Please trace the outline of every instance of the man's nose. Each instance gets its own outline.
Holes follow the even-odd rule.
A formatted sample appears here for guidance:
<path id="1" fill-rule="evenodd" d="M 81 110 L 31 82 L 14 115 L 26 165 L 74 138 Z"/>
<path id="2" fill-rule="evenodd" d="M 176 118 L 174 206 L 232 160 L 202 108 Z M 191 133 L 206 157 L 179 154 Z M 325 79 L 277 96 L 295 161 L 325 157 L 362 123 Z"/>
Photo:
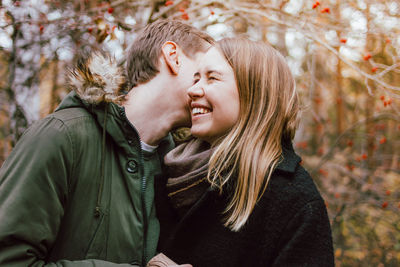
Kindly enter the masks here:
<path id="1" fill-rule="evenodd" d="M 204 91 L 202 87 L 199 83 L 197 83 L 188 89 L 187 92 L 189 96 L 191 99 L 203 97 L 204 95 Z"/>

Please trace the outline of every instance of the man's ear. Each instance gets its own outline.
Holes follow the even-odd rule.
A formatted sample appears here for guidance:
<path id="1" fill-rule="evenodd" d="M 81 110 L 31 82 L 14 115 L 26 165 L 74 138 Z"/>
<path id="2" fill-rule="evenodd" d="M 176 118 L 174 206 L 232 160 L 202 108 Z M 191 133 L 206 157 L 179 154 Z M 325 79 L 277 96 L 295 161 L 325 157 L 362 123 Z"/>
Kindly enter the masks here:
<path id="1" fill-rule="evenodd" d="M 174 42 L 172 41 L 168 41 L 163 44 L 162 49 L 162 55 L 169 69 L 173 74 L 177 75 L 179 71 L 180 65 L 180 61 L 178 45 Z"/>

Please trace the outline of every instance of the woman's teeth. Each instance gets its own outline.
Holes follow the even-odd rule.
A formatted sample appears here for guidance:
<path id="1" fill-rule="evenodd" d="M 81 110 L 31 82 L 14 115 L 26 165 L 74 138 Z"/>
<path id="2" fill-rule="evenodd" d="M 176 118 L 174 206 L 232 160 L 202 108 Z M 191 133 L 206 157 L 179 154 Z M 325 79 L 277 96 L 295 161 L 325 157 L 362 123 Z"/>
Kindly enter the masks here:
<path id="1" fill-rule="evenodd" d="M 195 115 L 201 114 L 205 114 L 210 112 L 210 110 L 205 108 L 193 108 L 192 110 L 192 114 Z"/>

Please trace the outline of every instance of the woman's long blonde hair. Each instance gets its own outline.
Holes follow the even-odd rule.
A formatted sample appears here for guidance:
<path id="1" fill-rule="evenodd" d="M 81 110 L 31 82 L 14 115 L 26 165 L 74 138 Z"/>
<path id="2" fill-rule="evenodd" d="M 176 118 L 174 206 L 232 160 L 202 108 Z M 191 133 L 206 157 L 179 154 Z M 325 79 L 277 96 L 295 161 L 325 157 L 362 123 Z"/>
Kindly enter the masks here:
<path id="1" fill-rule="evenodd" d="M 240 99 L 240 113 L 238 121 L 228 134 L 221 140 L 211 158 L 208 174 L 208 180 L 222 192 L 224 187 L 228 182 L 233 185 L 230 200 L 225 210 L 226 220 L 224 225 L 237 232 L 246 222 L 254 208 L 256 203 L 265 191 L 272 173 L 281 159 L 282 155 L 282 139 L 292 140 L 297 126 L 297 115 L 299 108 L 298 97 L 296 93 L 294 80 L 290 70 L 282 55 L 272 47 L 264 43 L 251 41 L 239 38 L 229 38 L 219 41 L 217 45 L 234 71 Z"/>

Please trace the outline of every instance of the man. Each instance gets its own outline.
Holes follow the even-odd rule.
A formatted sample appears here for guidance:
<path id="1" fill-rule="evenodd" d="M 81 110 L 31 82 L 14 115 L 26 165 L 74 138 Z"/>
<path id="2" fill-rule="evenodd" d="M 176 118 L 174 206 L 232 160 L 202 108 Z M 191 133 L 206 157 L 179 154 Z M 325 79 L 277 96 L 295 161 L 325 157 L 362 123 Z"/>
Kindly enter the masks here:
<path id="1" fill-rule="evenodd" d="M 54 113 L 34 124 L 26 131 L 0 170 L 0 265 L 5 266 L 113 266 L 119 263 L 123 266 L 144 265 L 155 254 L 159 232 L 159 225 L 155 216 L 154 201 L 154 175 L 160 174 L 160 159 L 170 147 L 168 133 L 175 127 L 190 125 L 190 116 L 187 105 L 186 89 L 191 85 L 196 66 L 196 61 L 213 43 L 212 38 L 192 27 L 177 21 L 158 21 L 146 27 L 137 37 L 128 52 L 126 61 L 127 77 L 111 57 L 95 53 L 81 60 L 71 73 L 70 86 L 73 90 L 63 101 Z"/>

